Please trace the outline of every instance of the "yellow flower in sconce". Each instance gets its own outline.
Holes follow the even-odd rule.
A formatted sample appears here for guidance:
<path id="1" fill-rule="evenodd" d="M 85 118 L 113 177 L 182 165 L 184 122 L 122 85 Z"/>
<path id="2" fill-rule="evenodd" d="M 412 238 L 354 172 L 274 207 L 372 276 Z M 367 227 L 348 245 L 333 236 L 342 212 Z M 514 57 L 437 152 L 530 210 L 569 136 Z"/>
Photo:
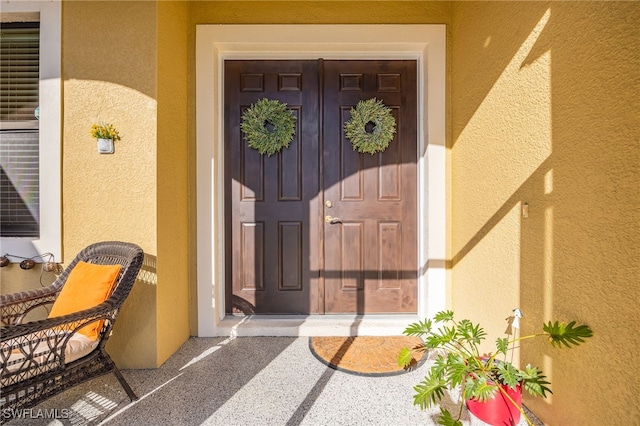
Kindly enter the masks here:
<path id="1" fill-rule="evenodd" d="M 94 123 L 91 127 L 90 133 L 93 138 L 100 139 L 111 139 L 115 141 L 122 139 L 119 133 L 116 129 L 113 124 L 104 122 L 100 124 Z"/>

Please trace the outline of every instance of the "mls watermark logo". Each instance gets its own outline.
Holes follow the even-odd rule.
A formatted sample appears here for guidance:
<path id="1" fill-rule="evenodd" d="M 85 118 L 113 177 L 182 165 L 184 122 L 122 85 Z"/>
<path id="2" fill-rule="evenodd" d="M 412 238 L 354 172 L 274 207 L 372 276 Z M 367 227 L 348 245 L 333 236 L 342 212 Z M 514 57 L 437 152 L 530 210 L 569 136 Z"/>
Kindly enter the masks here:
<path id="1" fill-rule="evenodd" d="M 1 415 L 4 420 L 23 419 L 69 419 L 71 413 L 71 409 L 3 409 Z"/>

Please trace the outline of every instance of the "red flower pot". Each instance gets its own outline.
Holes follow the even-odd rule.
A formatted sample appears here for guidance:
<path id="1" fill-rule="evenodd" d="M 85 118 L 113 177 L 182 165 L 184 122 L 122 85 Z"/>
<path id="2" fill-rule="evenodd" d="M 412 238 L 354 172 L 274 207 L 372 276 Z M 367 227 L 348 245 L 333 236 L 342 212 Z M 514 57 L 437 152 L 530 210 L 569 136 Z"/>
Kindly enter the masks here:
<path id="1" fill-rule="evenodd" d="M 501 385 L 502 390 L 506 391 L 509 396 L 517 405 L 517 408 L 502 392 L 498 392 L 492 399 L 484 402 L 480 402 L 474 399 L 466 401 L 466 405 L 469 411 L 479 419 L 493 426 L 515 426 L 520 420 L 521 414 L 519 410 L 522 402 L 522 388 L 520 384 L 514 389 Z"/>

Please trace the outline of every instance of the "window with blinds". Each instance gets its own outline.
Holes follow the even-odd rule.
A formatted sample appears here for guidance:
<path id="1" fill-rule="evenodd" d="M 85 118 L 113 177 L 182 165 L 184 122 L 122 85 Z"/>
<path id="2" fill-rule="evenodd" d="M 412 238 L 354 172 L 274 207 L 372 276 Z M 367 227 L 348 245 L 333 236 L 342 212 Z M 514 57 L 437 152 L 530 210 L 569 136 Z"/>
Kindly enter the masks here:
<path id="1" fill-rule="evenodd" d="M 37 110 L 39 103 L 39 23 L 0 23 L 0 237 L 39 237 L 39 199 L 39 136 Z"/>

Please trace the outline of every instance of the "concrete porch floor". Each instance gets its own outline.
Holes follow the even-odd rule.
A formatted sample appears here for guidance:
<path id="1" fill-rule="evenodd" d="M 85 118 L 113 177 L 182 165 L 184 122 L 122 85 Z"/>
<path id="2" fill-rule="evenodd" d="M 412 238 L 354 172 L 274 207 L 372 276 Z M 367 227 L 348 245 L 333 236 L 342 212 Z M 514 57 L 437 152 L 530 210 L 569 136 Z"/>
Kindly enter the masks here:
<path id="1" fill-rule="evenodd" d="M 413 372 L 385 377 L 363 377 L 333 370 L 318 361 L 309 350 L 307 337 L 219 337 L 215 338 L 191 338 L 160 368 L 152 370 L 123 370 L 123 374 L 140 399 L 132 404 L 112 374 L 95 379 L 44 402 L 31 411 L 32 416 L 51 414 L 53 409 L 60 418 L 18 419 L 11 421 L 9 425 L 166 425 L 287 425 L 434 425 L 439 410 L 421 411 L 412 404 L 413 388 L 424 376 L 430 365 L 429 360 Z M 463 424 L 473 426 L 485 424 L 475 419 L 471 419 L 465 409 Z M 457 405 L 449 397 L 443 404 L 457 414 Z M 522 418 L 519 425 L 527 425 Z M 533 419 L 535 425 L 543 425 Z"/>

